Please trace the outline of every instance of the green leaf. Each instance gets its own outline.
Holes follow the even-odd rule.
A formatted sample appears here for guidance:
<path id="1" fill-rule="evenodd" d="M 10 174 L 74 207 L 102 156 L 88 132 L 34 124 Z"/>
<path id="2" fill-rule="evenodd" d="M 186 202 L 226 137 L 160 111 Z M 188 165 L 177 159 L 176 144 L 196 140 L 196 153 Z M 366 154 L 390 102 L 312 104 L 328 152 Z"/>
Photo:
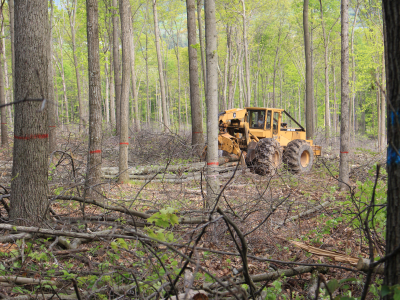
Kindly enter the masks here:
<path id="1" fill-rule="evenodd" d="M 331 293 L 335 291 L 339 286 L 339 283 L 335 278 L 331 280 L 327 283 L 327 286 L 329 290 Z"/>

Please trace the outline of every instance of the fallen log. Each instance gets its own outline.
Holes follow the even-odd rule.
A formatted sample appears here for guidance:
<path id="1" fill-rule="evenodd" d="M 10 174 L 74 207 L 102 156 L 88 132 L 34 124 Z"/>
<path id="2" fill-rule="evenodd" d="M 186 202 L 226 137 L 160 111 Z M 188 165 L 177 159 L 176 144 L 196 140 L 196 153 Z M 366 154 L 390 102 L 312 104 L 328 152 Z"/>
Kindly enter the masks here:
<path id="1" fill-rule="evenodd" d="M 360 258 L 357 264 L 357 269 L 361 271 L 368 272 L 369 270 L 370 264 L 370 260 L 365 258 Z M 379 274 L 384 274 L 384 264 L 380 264 L 373 269 L 373 272 Z"/>
<path id="2" fill-rule="evenodd" d="M 42 284 L 55 285 L 60 284 L 55 281 L 49 280 L 45 280 L 30 278 L 25 277 L 7 276 L 0 276 L 0 282 L 14 283 L 19 284 L 27 285 L 36 284 Z"/>
<path id="3" fill-rule="evenodd" d="M 24 238 L 28 239 L 32 238 L 32 235 L 28 233 L 21 233 L 17 234 L 14 234 L 3 236 L 0 237 L 0 243 L 12 243 L 16 241 Z"/>

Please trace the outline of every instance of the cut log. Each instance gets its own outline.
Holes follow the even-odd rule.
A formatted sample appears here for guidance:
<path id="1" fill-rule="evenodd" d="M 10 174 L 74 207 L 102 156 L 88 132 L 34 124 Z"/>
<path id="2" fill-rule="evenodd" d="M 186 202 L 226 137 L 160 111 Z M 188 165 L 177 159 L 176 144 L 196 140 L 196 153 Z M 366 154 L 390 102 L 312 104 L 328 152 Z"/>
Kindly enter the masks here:
<path id="1" fill-rule="evenodd" d="M 357 264 L 357 269 L 361 271 L 368 272 L 370 264 L 370 260 L 365 258 L 360 258 Z M 384 264 L 380 264 L 374 268 L 373 272 L 379 274 L 384 274 Z"/>

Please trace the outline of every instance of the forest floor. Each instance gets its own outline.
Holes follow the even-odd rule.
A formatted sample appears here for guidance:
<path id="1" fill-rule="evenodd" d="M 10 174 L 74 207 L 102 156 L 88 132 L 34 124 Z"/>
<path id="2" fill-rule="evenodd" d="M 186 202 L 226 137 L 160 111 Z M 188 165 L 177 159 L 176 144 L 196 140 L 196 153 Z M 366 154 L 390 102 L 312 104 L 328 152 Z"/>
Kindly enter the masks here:
<path id="1" fill-rule="evenodd" d="M 355 265 L 359 257 L 369 258 L 370 246 L 376 259 L 385 254 L 385 216 L 386 192 L 385 153 L 376 152 L 373 140 L 357 138 L 350 154 L 351 182 L 347 191 L 338 191 L 339 150 L 337 141 L 315 141 L 323 146 L 323 155 L 315 160 L 312 172 L 295 176 L 282 167 L 274 177 L 257 175 L 248 170 L 238 169 L 220 178 L 221 192 L 217 205 L 219 212 L 204 209 L 207 188 L 202 175 L 200 179 L 180 181 L 149 181 L 133 180 L 125 184 L 117 184 L 115 179 L 104 179 L 100 194 L 92 196 L 84 205 L 81 201 L 86 167 L 87 139 L 76 132 L 61 132 L 58 142 L 60 152 L 52 155 L 49 172 L 49 195 L 52 211 L 51 219 L 43 224 L 42 228 L 63 231 L 63 234 L 44 234 L 34 233 L 24 239 L 15 236 L 16 231 L 4 230 L 0 239 L 0 298 L 34 299 L 124 299 L 135 298 L 146 299 L 172 297 L 184 299 L 185 287 L 190 299 L 224 298 L 291 299 L 314 299 L 316 286 L 321 287 L 319 299 L 330 299 L 329 293 L 322 288 L 326 282 L 333 299 L 358 299 L 363 291 L 366 272 L 358 270 Z M 190 150 L 190 138 L 183 135 L 142 132 L 132 135 L 130 150 L 130 166 L 149 165 L 173 165 L 200 161 Z M 118 166 L 118 138 L 105 134 L 103 145 L 103 166 Z M 1 182 L 6 194 L 10 191 L 12 152 L 12 145 L 0 153 Z M 382 276 L 374 273 L 367 299 L 379 299 Z M 314 248 L 339 253 L 349 262 L 339 261 L 323 253 L 313 254 Z M 0 224 L 6 224 L 8 216 L 5 207 L 0 204 Z M 100 234 L 95 238 L 76 238 L 73 233 Z M 372 237 L 367 239 L 364 226 L 367 217 Z M 382 164 L 381 172 L 374 191 L 377 164 Z M 374 209 L 368 210 L 373 192 L 375 204 Z M 255 287 L 250 289 L 246 270 Z M 150 219 L 138 217 L 135 212 L 146 214 Z M 34 280 L 27 282 L 15 279 L 22 277 Z M 171 284 L 179 274 L 180 278 L 175 285 Z M 283 273 L 295 269 L 296 274 Z M 185 270 L 180 271 L 189 259 Z M 221 282 L 230 287 L 222 287 Z"/>

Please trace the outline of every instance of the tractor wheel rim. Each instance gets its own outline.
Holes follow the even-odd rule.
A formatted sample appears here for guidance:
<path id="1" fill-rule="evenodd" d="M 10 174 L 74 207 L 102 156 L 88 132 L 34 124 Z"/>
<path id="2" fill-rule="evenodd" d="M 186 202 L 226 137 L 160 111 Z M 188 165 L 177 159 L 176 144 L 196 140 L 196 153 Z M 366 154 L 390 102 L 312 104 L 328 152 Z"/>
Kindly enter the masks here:
<path id="1" fill-rule="evenodd" d="M 303 167 L 307 167 L 310 161 L 310 155 L 308 151 L 303 151 L 300 158 L 300 162 L 302 166 Z"/>

